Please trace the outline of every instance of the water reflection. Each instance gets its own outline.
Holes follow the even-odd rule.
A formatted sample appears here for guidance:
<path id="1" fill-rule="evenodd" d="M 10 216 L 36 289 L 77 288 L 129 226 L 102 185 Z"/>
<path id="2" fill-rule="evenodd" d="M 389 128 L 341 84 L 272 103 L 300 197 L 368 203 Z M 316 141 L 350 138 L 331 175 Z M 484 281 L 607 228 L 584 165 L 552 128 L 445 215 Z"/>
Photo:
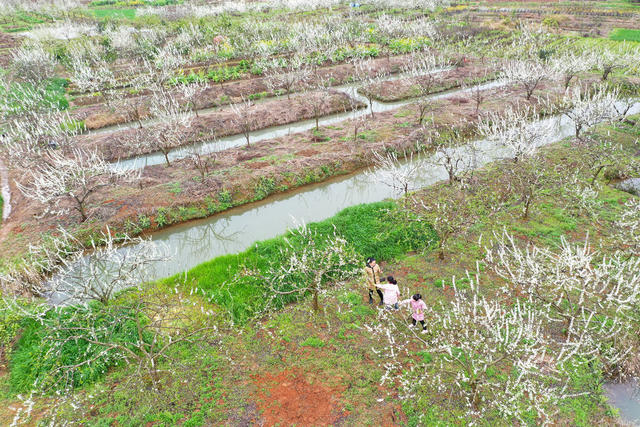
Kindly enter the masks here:
<path id="1" fill-rule="evenodd" d="M 320 221 L 330 217 L 345 208 L 359 204 L 374 202 L 397 196 L 390 187 L 379 185 L 381 171 L 370 173 L 363 171 L 354 175 L 314 185 L 306 186 L 298 190 L 270 197 L 264 201 L 237 208 L 216 216 L 171 227 L 154 234 L 152 239 L 166 243 L 169 247 L 177 249 L 175 260 L 163 263 L 155 268 L 154 277 L 160 278 L 176 274 L 220 255 L 243 251 L 256 241 L 272 238 L 283 233 L 293 225 L 291 217 L 308 222 Z M 473 143 L 473 149 L 460 147 L 474 157 L 467 163 L 472 167 L 479 168 L 490 162 L 512 156 L 507 148 L 486 140 L 480 140 Z M 551 118 L 540 122 L 544 125 L 557 121 L 552 131 L 540 144 L 548 144 L 562 139 L 573 134 L 574 130 L 572 122 L 564 117 L 560 119 Z M 428 186 L 448 178 L 446 171 L 440 167 L 428 167 L 410 186 L 416 188 Z M 632 109 L 631 114 L 640 112 L 640 102 Z"/>
<path id="2" fill-rule="evenodd" d="M 640 384 L 637 378 L 625 383 L 606 383 L 604 386 L 605 392 L 610 404 L 619 409 L 620 416 L 625 421 L 633 425 L 640 426 Z"/>

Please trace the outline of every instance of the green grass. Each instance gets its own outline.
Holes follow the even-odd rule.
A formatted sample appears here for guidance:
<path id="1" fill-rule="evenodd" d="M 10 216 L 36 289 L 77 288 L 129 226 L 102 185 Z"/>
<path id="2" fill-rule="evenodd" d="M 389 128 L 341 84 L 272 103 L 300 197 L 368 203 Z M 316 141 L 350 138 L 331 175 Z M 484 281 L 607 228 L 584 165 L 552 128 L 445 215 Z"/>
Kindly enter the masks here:
<path id="1" fill-rule="evenodd" d="M 74 388 L 94 382 L 103 376 L 109 367 L 116 365 L 120 362 L 119 358 L 114 357 L 109 350 L 101 354 L 104 348 L 99 346 L 93 346 L 85 340 L 71 340 L 62 342 L 76 333 L 72 330 L 60 330 L 54 337 L 48 325 L 63 325 L 69 328 L 78 328 L 87 326 L 86 319 L 90 319 L 100 332 L 100 324 L 111 325 L 114 317 L 122 314 L 116 311 L 103 310 L 101 304 L 95 303 L 86 308 L 73 307 L 49 312 L 42 322 L 29 318 L 21 320 L 22 333 L 10 357 L 10 369 L 9 388 L 12 393 L 27 392 L 32 389 L 63 386 L 67 380 Z M 138 338 L 136 325 L 133 321 L 120 325 L 114 337 L 117 342 L 124 343 L 135 342 Z M 64 378 L 57 369 L 66 365 L 73 365 L 89 359 L 96 358 L 91 364 L 83 366 L 74 371 L 72 378 Z M 74 316 L 78 312 L 86 314 L 82 316 Z M 110 335 L 110 330 L 102 332 Z"/>
<path id="2" fill-rule="evenodd" d="M 69 107 L 69 102 L 66 96 L 66 90 L 69 84 L 67 79 L 57 77 L 53 77 L 44 82 L 43 84 L 37 87 L 30 83 L 13 83 L 5 90 L 4 88 L 0 89 L 0 96 L 8 98 L 8 113 L 20 113 L 31 106 L 24 107 L 30 103 L 25 101 L 25 97 L 30 97 L 29 93 L 35 90 L 39 95 L 38 108 L 46 110 L 52 109 L 65 110 Z"/>
<path id="3" fill-rule="evenodd" d="M 619 41 L 627 41 L 640 42 L 640 30 L 638 29 L 614 28 L 609 35 L 609 39 Z"/>
<path id="4" fill-rule="evenodd" d="M 136 9 L 124 9 L 106 8 L 104 9 L 95 9 L 91 10 L 91 11 L 95 17 L 100 19 L 103 18 L 118 18 L 122 19 L 123 18 L 131 20 L 135 19 L 136 13 Z"/>
<path id="5" fill-rule="evenodd" d="M 53 21 L 53 17 L 47 14 L 31 11 L 17 11 L 15 14 L 0 16 L 0 30 L 10 33 L 13 32 L 25 31 L 30 30 L 34 26 L 39 24 L 48 23 Z"/>
<path id="6" fill-rule="evenodd" d="M 396 207 L 395 202 L 390 201 L 355 206 L 345 209 L 333 217 L 321 222 L 310 224 L 310 228 L 316 231 L 319 239 L 329 236 L 334 229 L 348 241 L 362 258 L 373 256 L 380 260 L 391 260 L 409 251 L 425 249 L 438 238 L 432 228 L 423 224 L 412 222 L 405 226 L 403 222 L 394 216 Z M 238 280 L 237 276 L 244 267 L 264 272 L 271 264 L 282 260 L 281 250 L 285 248 L 285 236 L 295 248 L 301 244 L 288 233 L 287 235 L 259 242 L 242 253 L 221 256 L 200 265 L 187 272 L 186 276 L 190 285 L 203 289 L 212 302 L 231 313 L 235 320 L 244 321 L 264 307 L 264 285 L 255 279 L 245 278 Z M 163 284 L 170 288 L 183 283 L 185 275 L 180 274 L 164 280 Z M 290 302 L 283 298 L 282 303 Z"/>

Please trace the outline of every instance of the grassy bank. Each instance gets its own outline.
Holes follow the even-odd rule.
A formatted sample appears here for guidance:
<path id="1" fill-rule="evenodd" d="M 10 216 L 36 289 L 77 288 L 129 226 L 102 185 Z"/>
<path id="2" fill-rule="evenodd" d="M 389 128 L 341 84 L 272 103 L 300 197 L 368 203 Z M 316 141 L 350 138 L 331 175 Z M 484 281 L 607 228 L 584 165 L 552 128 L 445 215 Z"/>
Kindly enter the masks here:
<path id="1" fill-rule="evenodd" d="M 290 244 L 297 249 L 301 248 L 301 241 L 290 233 L 273 239 L 259 242 L 243 253 L 221 256 L 198 266 L 184 274 L 180 274 L 164 280 L 161 284 L 170 289 L 176 286 L 182 286 L 186 276 L 188 286 L 204 290 L 211 302 L 229 312 L 236 321 L 244 321 L 263 308 L 266 290 L 263 283 L 250 278 L 237 279 L 240 271 L 246 268 L 263 272 L 271 266 L 282 262 L 282 251 Z M 349 242 L 363 260 L 370 256 L 389 261 L 406 252 L 425 249 L 434 244 L 437 238 L 432 229 L 416 223 L 405 223 L 399 219 L 396 202 L 389 201 L 351 207 L 342 211 L 335 216 L 321 222 L 310 224 L 310 228 L 317 232 L 317 239 L 325 239 L 333 233 L 334 229 Z M 282 303 L 290 302 L 291 298 L 283 298 Z"/>
<path id="2" fill-rule="evenodd" d="M 248 250 L 241 253 L 218 257 L 187 272 L 187 286 L 202 290 L 210 302 L 237 322 L 245 322 L 266 308 L 268 284 L 251 277 L 242 277 L 241 272 L 247 268 L 263 273 L 271 266 L 281 266 L 285 261 L 282 250 L 290 246 L 299 251 L 303 243 L 297 235 L 288 233 L 273 239 L 258 242 Z M 122 362 L 108 354 L 99 355 L 99 347 L 94 347 L 81 340 L 70 340 L 60 347 L 55 343 L 66 339 L 58 335 L 52 340 L 44 323 L 26 319 L 18 319 L 22 332 L 10 357 L 9 389 L 11 393 L 28 392 L 36 380 L 42 387 L 61 380 L 58 370 L 61 366 L 77 364 L 89 354 L 96 360 L 88 366 L 82 366 L 74 375 L 72 382 L 77 387 L 98 381 L 110 368 Z M 438 239 L 433 230 L 416 223 L 406 223 L 397 220 L 397 205 L 390 201 L 351 207 L 324 221 L 310 224 L 309 228 L 316 232 L 315 237 L 319 245 L 336 230 L 360 256 L 362 260 L 369 256 L 389 261 L 409 251 L 426 249 Z M 48 312 L 49 321 L 67 323 L 74 308 Z M 162 281 L 160 287 L 169 291 L 175 287 L 184 287 L 184 273 Z M 133 342 L 136 338 L 131 325 L 126 326 L 117 335 L 117 341 Z M 99 303 L 88 307 L 87 319 L 94 313 L 104 309 Z M 277 306 L 281 306 L 296 299 L 293 294 L 278 299 Z M 100 314 L 100 321 L 107 325 L 111 321 L 106 311 L 105 318 Z M 73 320 L 78 328 L 82 327 L 85 317 Z M 14 327 L 10 332 L 17 333 Z"/>
<path id="3" fill-rule="evenodd" d="M 640 42 L 640 30 L 636 29 L 619 28 L 615 28 L 610 32 L 609 37 L 611 40 Z"/>

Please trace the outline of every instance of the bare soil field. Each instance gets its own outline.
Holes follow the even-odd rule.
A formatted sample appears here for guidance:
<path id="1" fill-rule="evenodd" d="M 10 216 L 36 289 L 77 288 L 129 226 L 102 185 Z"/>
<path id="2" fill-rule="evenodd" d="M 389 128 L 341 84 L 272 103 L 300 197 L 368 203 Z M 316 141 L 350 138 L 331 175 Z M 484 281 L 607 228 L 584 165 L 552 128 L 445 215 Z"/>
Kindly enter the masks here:
<path id="1" fill-rule="evenodd" d="M 247 117 L 242 118 L 250 123 L 250 131 L 297 122 L 303 120 L 335 113 L 364 107 L 364 104 L 353 99 L 343 93 L 320 93 L 316 92 L 292 97 L 289 101 L 285 98 L 271 100 L 253 105 L 247 112 Z M 127 143 L 129 141 L 152 137 L 154 130 L 159 125 L 150 125 L 140 129 L 135 128 L 106 133 L 82 135 L 78 138 L 78 142 L 87 148 L 96 149 L 109 161 L 114 161 L 148 153 L 152 150 Z M 236 116 L 231 108 L 223 108 L 219 110 L 201 113 L 193 119 L 192 125 L 187 129 L 182 137 L 176 140 L 172 148 L 225 136 L 242 133 L 244 129 L 235 121 Z M 325 98 L 318 104 L 321 108 L 316 112 L 313 108 L 314 102 L 321 98 Z"/>
<path id="2" fill-rule="evenodd" d="M 232 81 L 209 87 L 198 96 L 193 109 L 204 109 L 239 102 L 253 94 L 261 94 L 266 93 L 267 96 L 273 96 L 266 82 L 266 77 L 254 77 L 252 78 Z M 89 96 L 76 98 L 71 105 L 78 107 L 72 111 L 73 118 L 85 121 L 86 129 L 98 129 L 108 126 L 125 123 L 131 120 L 130 115 L 112 111 L 102 103 L 101 97 Z M 333 66 L 320 68 L 317 75 L 324 79 L 331 79 L 333 85 L 345 84 L 354 72 L 353 64 L 345 63 Z M 371 71 L 375 73 L 379 72 L 392 73 L 399 71 L 401 66 L 406 62 L 407 56 L 403 55 L 389 58 L 380 58 L 372 60 L 374 65 Z M 137 109 L 140 117 L 148 117 L 150 100 L 148 95 L 143 92 L 141 96 L 129 99 L 132 104 L 131 110 Z M 299 90 L 303 87 L 297 86 L 293 90 Z"/>

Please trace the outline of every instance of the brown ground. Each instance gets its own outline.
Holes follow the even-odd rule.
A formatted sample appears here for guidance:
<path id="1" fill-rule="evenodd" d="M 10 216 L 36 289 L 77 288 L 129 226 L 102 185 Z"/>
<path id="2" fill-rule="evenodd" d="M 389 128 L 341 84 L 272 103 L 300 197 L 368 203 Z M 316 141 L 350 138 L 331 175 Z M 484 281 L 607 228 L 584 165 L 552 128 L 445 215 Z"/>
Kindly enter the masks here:
<path id="1" fill-rule="evenodd" d="M 507 20 L 514 23 L 520 21 L 536 24 L 540 24 L 547 17 L 554 18 L 558 23 L 556 30 L 576 33 L 581 35 L 595 37 L 599 36 L 606 37 L 613 28 L 639 28 L 640 13 L 628 11 L 621 12 L 601 10 L 600 11 L 588 10 L 582 11 L 559 8 L 519 9 L 509 7 L 510 11 L 488 10 L 471 10 L 463 13 L 470 15 L 470 21 L 476 24 L 494 26 L 502 20 Z"/>
<path id="2" fill-rule="evenodd" d="M 284 98 L 254 104 L 249 113 L 252 131 L 314 118 L 313 103 L 312 99 L 325 98 L 324 104 L 317 117 L 363 107 L 364 105 L 342 93 L 334 92 L 329 94 L 315 93 L 308 93 L 292 96 L 291 100 Z M 152 135 L 155 125 L 147 125 L 141 129 L 135 128 L 106 133 L 82 135 L 78 139 L 83 146 L 96 149 L 109 161 L 127 158 L 155 151 L 153 149 L 137 147 L 126 142 L 147 135 Z M 201 113 L 198 117 L 194 117 L 191 127 L 185 131 L 185 136 L 173 144 L 171 148 L 221 137 L 242 133 L 242 129 L 233 122 L 236 116 L 230 107 L 219 110 Z"/>
<path id="3" fill-rule="evenodd" d="M 254 77 L 246 79 L 227 82 L 222 85 L 212 85 L 199 96 L 195 103 L 195 109 L 204 109 L 241 101 L 243 97 L 247 97 L 251 94 L 257 94 L 265 92 L 270 93 L 264 78 L 260 77 Z M 85 124 L 88 129 L 96 129 L 108 126 L 127 122 L 131 120 L 130 114 L 113 114 L 106 105 L 97 102 L 102 102 L 101 98 L 92 96 L 77 97 L 71 104 L 78 107 L 72 114 L 76 120 L 85 120 Z M 332 77 L 334 85 L 344 84 L 354 71 L 354 66 L 349 63 L 320 68 L 318 73 L 322 78 Z M 381 70 L 388 72 L 397 72 L 406 60 L 406 55 L 394 57 L 374 59 L 374 72 Z M 136 98 L 130 98 L 131 109 L 136 108 L 141 116 L 147 116 L 148 110 L 149 95 L 143 95 Z"/>
<path id="4" fill-rule="evenodd" d="M 265 426 L 289 426 L 293 425 L 308 426 L 331 426 L 342 416 L 343 410 L 337 401 L 338 391 L 330 389 L 318 381 L 310 383 L 304 373 L 294 369 L 289 369 L 276 374 L 267 373 L 253 376 L 254 383 L 257 388 L 258 405 L 262 412 L 262 416 Z"/>
<path id="5" fill-rule="evenodd" d="M 4 67 L 8 67 L 12 61 L 12 50 L 22 42 L 21 37 L 8 33 L 0 32 L 0 66 Z"/>
<path id="6" fill-rule="evenodd" d="M 430 93 L 435 93 L 451 89 L 465 84 L 469 84 L 475 80 L 485 80 L 495 75 L 496 70 L 491 68 L 477 60 L 467 60 L 461 67 L 435 74 L 435 81 L 431 89 Z M 417 96 L 416 86 L 419 82 L 420 78 L 414 77 L 409 77 L 397 80 L 388 81 L 372 86 L 366 88 L 367 91 L 372 91 L 374 95 L 375 99 L 385 102 L 392 102 L 402 100 Z"/>

